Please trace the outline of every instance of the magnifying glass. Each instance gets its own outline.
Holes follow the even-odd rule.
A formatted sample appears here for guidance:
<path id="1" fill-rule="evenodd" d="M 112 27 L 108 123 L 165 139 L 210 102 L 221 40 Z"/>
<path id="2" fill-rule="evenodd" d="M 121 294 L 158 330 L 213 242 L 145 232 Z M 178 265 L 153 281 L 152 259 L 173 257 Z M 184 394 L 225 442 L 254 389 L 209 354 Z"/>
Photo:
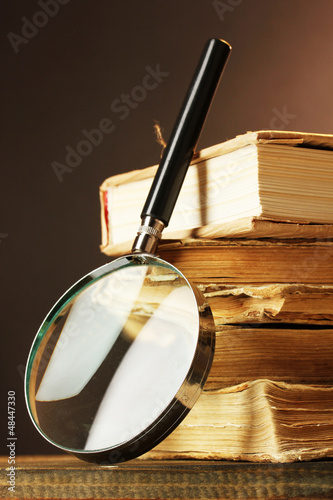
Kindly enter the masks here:
<path id="1" fill-rule="evenodd" d="M 131 254 L 119 258 L 89 273 L 71 287 L 58 301 L 45 318 L 37 334 L 29 354 L 25 377 L 25 394 L 28 411 L 36 428 L 53 445 L 84 460 L 104 465 L 111 465 L 137 457 L 153 448 L 175 428 L 191 409 L 200 395 L 212 362 L 214 350 L 214 324 L 211 311 L 203 295 L 174 267 L 155 255 L 163 229 L 168 224 L 203 125 L 231 49 L 226 41 L 211 38 L 206 44 L 155 177 L 141 216 L 142 222 L 134 241 Z"/>

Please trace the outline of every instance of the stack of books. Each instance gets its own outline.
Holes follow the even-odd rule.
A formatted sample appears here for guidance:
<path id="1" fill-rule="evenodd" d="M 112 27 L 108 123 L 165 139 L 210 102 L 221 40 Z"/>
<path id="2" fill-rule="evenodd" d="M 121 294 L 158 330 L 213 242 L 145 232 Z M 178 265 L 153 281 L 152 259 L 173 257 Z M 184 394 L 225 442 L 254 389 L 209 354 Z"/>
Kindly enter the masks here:
<path id="1" fill-rule="evenodd" d="M 333 135 L 280 131 L 258 131 L 245 134 L 197 153 L 191 164 L 169 225 L 159 246 L 158 256 L 174 265 L 205 294 L 213 312 L 216 331 L 216 347 L 213 364 L 203 392 L 193 409 L 174 432 L 145 456 L 164 459 L 181 458 L 244 460 L 262 462 L 287 462 L 333 457 Z M 108 178 L 100 187 L 102 238 L 101 251 L 115 257 L 129 251 L 138 227 L 140 214 L 157 166 Z"/>

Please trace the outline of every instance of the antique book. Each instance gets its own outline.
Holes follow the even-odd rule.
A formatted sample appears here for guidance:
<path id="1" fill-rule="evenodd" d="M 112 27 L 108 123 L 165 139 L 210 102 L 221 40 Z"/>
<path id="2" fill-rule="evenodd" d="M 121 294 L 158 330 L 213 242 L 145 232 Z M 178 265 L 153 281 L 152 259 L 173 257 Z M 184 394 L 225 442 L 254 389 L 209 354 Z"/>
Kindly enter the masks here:
<path id="1" fill-rule="evenodd" d="M 301 325 L 328 325 L 333 326 L 333 285 L 328 285 L 283 284 L 279 283 L 258 285 L 226 285 L 221 284 L 200 284 L 199 287 L 206 297 L 214 314 L 216 328 L 222 328 L 226 325 L 239 324 L 260 324 L 264 325 L 273 324 L 291 324 L 298 325 L 301 329 Z"/>
<path id="2" fill-rule="evenodd" d="M 188 237 L 218 238 L 225 237 L 321 238 L 333 236 L 333 135 L 280 131 L 257 131 L 244 134 L 196 153 L 188 171 L 169 225 L 163 232 L 163 239 L 182 239 Z M 140 222 L 140 214 L 157 168 L 152 167 L 114 176 L 104 181 L 100 188 L 102 236 L 101 250 L 106 254 L 116 255 L 130 249 Z"/>
<path id="3" fill-rule="evenodd" d="M 211 284 L 218 285 L 240 285 L 290 284 L 333 285 L 333 243 L 332 239 L 322 240 L 307 240 L 300 239 L 292 240 L 264 239 L 260 240 L 240 239 L 224 239 L 210 240 L 199 238 L 180 240 L 169 243 L 161 244 L 158 249 L 158 253 L 161 258 L 177 267 L 189 280 L 200 286 Z"/>
<path id="4" fill-rule="evenodd" d="M 282 324 L 278 325 L 274 323 L 265 325 L 255 324 L 249 325 L 245 323 L 240 325 L 230 325 L 216 328 L 216 343 L 213 363 L 205 385 L 205 390 L 214 391 L 261 379 L 267 379 L 278 383 L 303 384 L 315 386 L 325 385 L 333 387 L 333 329 L 329 327 L 303 326 L 298 327 L 294 325 Z M 327 410 L 329 409 L 333 425 L 333 403 Z M 332 444 L 333 446 L 333 435 L 331 435 Z"/>
<path id="5" fill-rule="evenodd" d="M 204 391 L 191 411 L 179 426 L 160 444 L 144 456 L 144 458 L 167 459 L 185 458 L 208 459 L 247 460 L 256 462 L 288 462 L 333 457 L 333 386 L 316 386 L 305 384 L 292 384 L 261 379 L 221 389 Z"/>

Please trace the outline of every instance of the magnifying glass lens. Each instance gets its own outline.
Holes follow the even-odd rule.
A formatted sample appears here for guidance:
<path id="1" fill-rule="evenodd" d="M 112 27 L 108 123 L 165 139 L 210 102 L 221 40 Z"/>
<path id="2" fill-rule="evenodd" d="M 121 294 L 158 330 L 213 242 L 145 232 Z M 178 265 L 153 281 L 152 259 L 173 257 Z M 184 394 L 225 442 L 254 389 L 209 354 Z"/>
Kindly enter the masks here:
<path id="1" fill-rule="evenodd" d="M 204 314 L 204 307 L 198 305 L 198 298 L 187 280 L 177 269 L 158 258 L 150 255 L 133 255 L 118 259 L 86 276 L 76 284 L 62 297 L 51 311 L 40 328 L 32 348 L 27 371 L 27 399 L 30 412 L 36 426 L 45 437 L 54 444 L 69 451 L 89 452 L 117 447 L 134 439 L 151 426 L 164 419 L 176 401 L 181 402 L 183 412 L 193 407 L 203 374 L 193 373 L 189 379 L 192 364 L 200 342 L 202 350 L 211 349 L 211 335 L 207 336 L 199 332 L 199 316 Z"/>

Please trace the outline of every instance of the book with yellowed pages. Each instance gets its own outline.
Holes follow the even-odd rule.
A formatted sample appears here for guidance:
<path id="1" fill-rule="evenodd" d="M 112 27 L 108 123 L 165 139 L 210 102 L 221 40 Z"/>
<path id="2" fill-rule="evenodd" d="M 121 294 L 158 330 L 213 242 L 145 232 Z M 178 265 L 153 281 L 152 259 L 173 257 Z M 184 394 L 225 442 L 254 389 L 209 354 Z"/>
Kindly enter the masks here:
<path id="1" fill-rule="evenodd" d="M 333 135 L 296 132 L 263 130 L 244 134 L 196 153 L 188 171 L 169 225 L 163 232 L 163 239 L 182 239 L 188 237 L 218 238 L 223 237 L 258 238 L 262 237 L 285 238 L 316 238 L 333 236 Z M 116 255 L 130 249 L 140 222 L 140 214 L 157 167 L 157 166 L 118 175 L 105 180 L 100 188 L 102 236 L 101 250 L 108 255 Z"/>
<path id="2" fill-rule="evenodd" d="M 204 459 L 246 460 L 254 462 L 289 462 L 333 457 L 333 420 L 332 416 L 333 386 L 314 386 L 307 384 L 292 384 L 260 379 L 212 391 L 204 391 L 191 411 L 179 426 L 163 441 L 142 458 L 167 459 L 183 458 Z"/>

